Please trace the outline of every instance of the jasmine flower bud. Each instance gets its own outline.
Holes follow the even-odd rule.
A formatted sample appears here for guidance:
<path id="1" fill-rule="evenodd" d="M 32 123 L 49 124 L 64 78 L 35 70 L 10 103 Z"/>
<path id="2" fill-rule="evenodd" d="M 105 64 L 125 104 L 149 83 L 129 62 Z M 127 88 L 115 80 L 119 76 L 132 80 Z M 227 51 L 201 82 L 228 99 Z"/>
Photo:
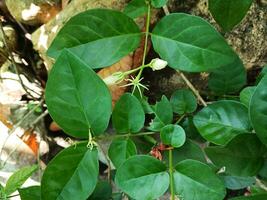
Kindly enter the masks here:
<path id="1" fill-rule="evenodd" d="M 153 71 L 164 69 L 167 65 L 168 64 L 167 61 L 157 58 L 156 58 L 152 60 L 150 64 L 151 67 Z"/>
<path id="2" fill-rule="evenodd" d="M 107 85 L 112 85 L 116 84 L 120 82 L 124 79 L 125 75 L 124 72 L 117 72 L 113 74 L 103 79 L 103 80 L 106 84 Z"/>

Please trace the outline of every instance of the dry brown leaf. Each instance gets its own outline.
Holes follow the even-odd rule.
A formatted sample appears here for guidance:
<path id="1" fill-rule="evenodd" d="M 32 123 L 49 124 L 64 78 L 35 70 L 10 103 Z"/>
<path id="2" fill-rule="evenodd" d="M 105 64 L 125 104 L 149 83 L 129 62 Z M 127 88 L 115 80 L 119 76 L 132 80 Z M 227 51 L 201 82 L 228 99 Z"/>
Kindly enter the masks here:
<path id="1" fill-rule="evenodd" d="M 20 137 L 23 142 L 28 145 L 31 150 L 32 150 L 36 157 L 37 155 L 38 157 L 39 148 L 39 144 L 37 140 L 37 135 L 32 131 L 34 130 L 28 130 L 26 131 L 25 131 L 23 135 Z"/>

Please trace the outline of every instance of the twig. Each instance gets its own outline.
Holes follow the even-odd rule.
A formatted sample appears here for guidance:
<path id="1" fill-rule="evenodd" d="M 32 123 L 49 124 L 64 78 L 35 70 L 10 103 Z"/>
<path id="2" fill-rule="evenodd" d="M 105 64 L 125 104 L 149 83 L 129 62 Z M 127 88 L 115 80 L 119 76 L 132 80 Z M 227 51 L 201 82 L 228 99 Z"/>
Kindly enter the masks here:
<path id="1" fill-rule="evenodd" d="M 181 71 L 177 70 L 176 70 L 181 77 L 184 81 L 186 84 L 191 90 L 195 95 L 201 104 L 206 107 L 207 105 L 207 104 L 204 100 L 199 93 L 199 92 L 193 85 L 189 80 Z M 165 15 L 169 15 L 170 13 L 168 7 L 165 5 L 163 8 Z"/>
<path id="2" fill-rule="evenodd" d="M 48 110 L 47 110 L 44 112 L 35 119 L 31 124 L 32 127 L 36 125 L 39 121 L 47 115 L 49 114 Z"/>
<path id="3" fill-rule="evenodd" d="M 24 84 L 22 78 L 20 76 L 18 69 L 18 67 L 15 61 L 14 56 L 13 56 L 11 51 L 7 42 L 7 38 L 4 31 L 1 19 L 0 22 L 0 30 L 3 36 L 3 41 L 8 53 L 12 63 L 15 69 L 15 71 L 18 76 L 18 77 L 23 89 L 24 89 L 26 93 L 34 99 L 37 99 L 30 93 L 29 92 L 27 88 Z"/>
<path id="4" fill-rule="evenodd" d="M 256 180 L 256 185 L 257 185 L 262 189 L 266 191 L 267 191 L 267 186 L 261 182 L 257 177 Z"/>

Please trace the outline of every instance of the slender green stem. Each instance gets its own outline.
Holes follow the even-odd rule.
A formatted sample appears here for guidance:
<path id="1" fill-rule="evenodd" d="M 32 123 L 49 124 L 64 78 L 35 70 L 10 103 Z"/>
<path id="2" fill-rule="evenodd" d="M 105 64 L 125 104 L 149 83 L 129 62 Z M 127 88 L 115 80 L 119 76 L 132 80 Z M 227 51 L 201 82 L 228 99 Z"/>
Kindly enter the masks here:
<path id="1" fill-rule="evenodd" d="M 107 139 L 121 138 L 126 137 L 126 138 L 129 137 L 138 137 L 148 135 L 152 135 L 157 133 L 155 132 L 140 132 L 142 133 L 135 134 L 131 134 L 115 135 L 107 135 L 101 136 L 97 138 L 99 140 L 104 138 Z"/>
<path id="2" fill-rule="evenodd" d="M 174 185 L 173 170 L 173 160 L 172 149 L 170 149 L 169 152 L 169 165 L 170 181 L 170 186 L 171 198 L 169 199 L 174 200 L 175 200 Z"/>
<path id="3" fill-rule="evenodd" d="M 176 122 L 175 124 L 179 124 L 184 118 L 186 115 L 184 113 Z"/>
<path id="4" fill-rule="evenodd" d="M 142 62 L 142 66 L 143 66 L 140 70 L 136 78 L 138 79 L 136 80 L 139 80 L 141 76 L 143 69 L 144 69 L 146 56 L 148 43 L 149 31 L 150 24 L 151 10 L 151 6 L 149 1 L 148 6 L 147 12 L 146 23 L 145 38 L 145 40 L 144 49 Z"/>

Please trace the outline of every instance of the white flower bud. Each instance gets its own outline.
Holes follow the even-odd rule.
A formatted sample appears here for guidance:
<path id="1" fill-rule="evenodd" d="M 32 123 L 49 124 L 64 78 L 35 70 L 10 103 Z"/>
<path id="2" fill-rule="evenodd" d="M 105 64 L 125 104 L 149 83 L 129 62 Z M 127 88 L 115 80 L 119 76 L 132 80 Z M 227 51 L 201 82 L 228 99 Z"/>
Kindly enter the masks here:
<path id="1" fill-rule="evenodd" d="M 152 60 L 151 63 L 151 67 L 153 71 L 164 69 L 167 65 L 168 64 L 167 61 L 157 58 L 156 58 Z"/>
<path id="2" fill-rule="evenodd" d="M 113 85 L 118 83 L 124 79 L 124 73 L 122 72 L 117 72 L 113 74 L 103 79 L 103 80 L 106 84 L 107 85 Z"/>

